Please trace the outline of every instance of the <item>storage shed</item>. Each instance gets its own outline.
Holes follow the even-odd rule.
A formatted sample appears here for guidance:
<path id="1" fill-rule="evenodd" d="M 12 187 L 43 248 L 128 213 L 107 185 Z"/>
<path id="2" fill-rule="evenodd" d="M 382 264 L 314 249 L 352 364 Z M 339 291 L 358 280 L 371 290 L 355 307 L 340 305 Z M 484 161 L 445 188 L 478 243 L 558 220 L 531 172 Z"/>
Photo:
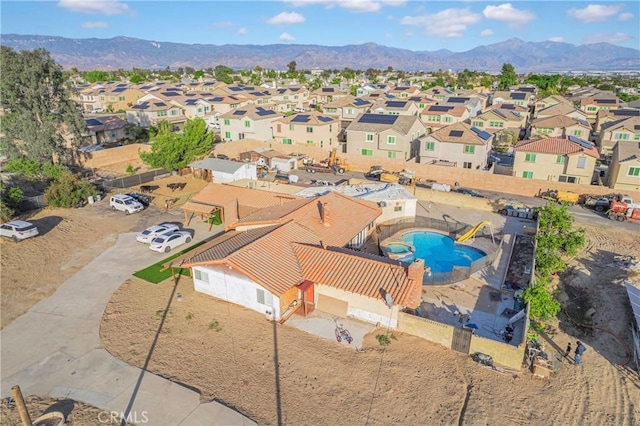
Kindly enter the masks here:
<path id="1" fill-rule="evenodd" d="M 224 183 L 228 183 L 243 179 L 257 180 L 257 176 L 256 165 L 251 163 L 246 163 L 220 159 L 216 158 L 204 158 L 206 159 L 196 161 L 188 165 L 192 170 L 195 177 L 199 177 L 209 182 Z"/>

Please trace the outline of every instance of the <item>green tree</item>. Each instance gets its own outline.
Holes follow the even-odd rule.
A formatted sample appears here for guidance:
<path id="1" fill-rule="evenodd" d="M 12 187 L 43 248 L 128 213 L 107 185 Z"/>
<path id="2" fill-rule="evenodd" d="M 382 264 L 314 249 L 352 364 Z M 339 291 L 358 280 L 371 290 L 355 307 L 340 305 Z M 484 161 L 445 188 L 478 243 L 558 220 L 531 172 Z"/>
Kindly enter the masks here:
<path id="1" fill-rule="evenodd" d="M 203 70 L 199 70 L 194 73 L 193 78 L 196 80 L 198 80 L 204 76 L 204 72 Z"/>
<path id="2" fill-rule="evenodd" d="M 97 194 L 97 190 L 95 186 L 89 182 L 83 181 L 77 176 L 66 170 L 59 178 L 52 182 L 45 192 L 45 198 L 50 205 L 55 207 L 70 208 L 74 207 L 85 201 L 89 196 L 93 196 Z"/>
<path id="3" fill-rule="evenodd" d="M 488 76 L 483 76 L 480 80 L 480 86 L 487 88 L 490 88 L 493 82 L 493 80 Z"/>
<path id="4" fill-rule="evenodd" d="M 44 49 L 17 52 L 2 45 L 0 53 L 0 81 L 1 105 L 5 113 L 1 122 L 0 135 L 0 147 L 10 159 L 24 157 L 38 161 L 50 161 L 55 153 L 62 157 L 69 148 L 62 137 L 61 133 L 63 126 L 75 137 L 74 141 L 80 141 L 82 133 L 86 127 L 78 106 L 72 101 L 70 88 L 63 80 L 61 68 Z"/>
<path id="5" fill-rule="evenodd" d="M 219 65 L 214 68 L 214 73 L 216 80 L 221 81 L 227 84 L 232 84 L 233 82 L 231 75 L 234 71 L 232 69 L 223 65 Z"/>
<path id="6" fill-rule="evenodd" d="M 170 132 L 165 129 L 160 131 L 155 138 L 150 152 L 140 152 L 140 156 L 143 161 L 153 167 L 162 168 L 166 170 L 174 170 L 182 168 L 191 162 L 211 151 L 213 142 L 211 133 L 208 133 L 205 121 L 200 118 L 196 118 L 187 121 L 182 135 Z"/>
<path id="7" fill-rule="evenodd" d="M 512 86 L 518 84 L 518 76 L 515 71 L 514 67 L 509 63 L 504 63 L 498 80 L 499 82 L 498 86 L 499 90 L 508 90 Z"/>
<path id="8" fill-rule="evenodd" d="M 23 191 L 17 187 L 8 186 L 0 179 L 0 218 L 3 222 L 10 221 L 15 215 L 20 203 L 23 198 Z"/>
<path id="9" fill-rule="evenodd" d="M 287 68 L 289 73 L 295 73 L 296 71 L 297 64 L 295 60 L 293 61 L 292 61 L 287 64 Z"/>
<path id="10" fill-rule="evenodd" d="M 518 140 L 518 134 L 514 130 L 506 129 L 498 133 L 497 133 L 493 143 L 493 149 L 498 152 L 507 152 L 511 146 L 515 146 Z"/>
<path id="11" fill-rule="evenodd" d="M 538 320 L 543 321 L 547 320 L 555 316 L 561 309 L 560 303 L 555 299 L 550 291 L 542 284 L 538 284 L 530 288 L 525 289 L 522 296 L 524 302 L 530 304 L 530 316 Z"/>
<path id="12" fill-rule="evenodd" d="M 88 71 L 84 76 L 84 78 L 90 83 L 109 81 L 111 76 L 109 72 L 98 70 Z"/>
<path id="13" fill-rule="evenodd" d="M 144 78 L 139 75 L 132 75 L 129 79 L 130 82 L 133 83 L 139 83 L 144 81 Z"/>

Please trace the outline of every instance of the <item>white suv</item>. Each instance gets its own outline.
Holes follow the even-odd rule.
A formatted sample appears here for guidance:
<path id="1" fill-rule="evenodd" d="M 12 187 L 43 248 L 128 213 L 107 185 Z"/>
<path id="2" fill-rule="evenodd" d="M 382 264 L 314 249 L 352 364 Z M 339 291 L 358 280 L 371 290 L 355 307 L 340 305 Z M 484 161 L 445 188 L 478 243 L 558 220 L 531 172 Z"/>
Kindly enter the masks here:
<path id="1" fill-rule="evenodd" d="M 130 196 L 123 194 L 113 195 L 110 199 L 110 206 L 112 210 L 117 210 L 124 211 L 127 215 L 141 211 L 144 209 L 144 206 L 139 202 L 134 199 Z"/>
<path id="2" fill-rule="evenodd" d="M 27 238 L 32 237 L 39 235 L 39 232 L 37 227 L 31 223 L 25 221 L 18 220 L 14 221 L 8 222 L 0 225 L 0 234 L 4 237 L 10 238 L 17 242 Z"/>

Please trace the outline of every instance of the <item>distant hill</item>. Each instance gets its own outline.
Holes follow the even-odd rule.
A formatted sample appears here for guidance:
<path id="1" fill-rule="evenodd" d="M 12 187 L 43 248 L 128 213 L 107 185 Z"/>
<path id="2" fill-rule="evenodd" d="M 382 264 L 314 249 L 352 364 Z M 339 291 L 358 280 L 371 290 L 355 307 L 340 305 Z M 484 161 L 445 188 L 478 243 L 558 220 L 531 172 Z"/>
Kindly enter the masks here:
<path id="1" fill-rule="evenodd" d="M 284 69 L 289 62 L 296 61 L 298 69 L 341 69 L 348 67 L 355 69 L 377 68 L 385 69 L 389 66 L 407 71 L 444 69 L 461 70 L 465 68 L 478 71 L 499 72 L 504 62 L 512 63 L 517 72 L 532 72 L 603 70 L 627 70 L 640 69 L 640 50 L 621 47 L 606 43 L 576 46 L 572 44 L 547 41 L 541 42 L 526 42 L 516 38 L 493 44 L 477 47 L 465 52 L 454 52 L 444 49 L 436 51 L 414 51 L 369 43 L 357 45 L 333 46 L 286 44 L 260 45 L 234 45 L 188 44 L 146 40 L 127 37 L 75 39 L 52 36 L 7 34 L 1 36 L 0 44 L 17 50 L 48 49 L 59 64 L 67 68 L 75 66 L 80 69 L 157 68 L 190 66 L 196 68 L 204 68 L 224 65 L 234 68 L 251 68 L 257 65 L 267 68 Z"/>

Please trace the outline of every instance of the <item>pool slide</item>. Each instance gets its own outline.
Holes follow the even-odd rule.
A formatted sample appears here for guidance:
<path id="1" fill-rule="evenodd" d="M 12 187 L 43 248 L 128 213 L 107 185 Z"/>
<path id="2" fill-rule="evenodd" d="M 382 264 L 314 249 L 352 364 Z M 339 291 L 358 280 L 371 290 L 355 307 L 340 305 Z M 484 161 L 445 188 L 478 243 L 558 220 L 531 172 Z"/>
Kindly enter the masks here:
<path id="1" fill-rule="evenodd" d="M 471 229 L 471 230 L 459 237 L 456 241 L 459 242 L 463 242 L 467 240 L 473 236 L 479 229 L 486 225 L 491 225 L 491 221 L 482 221 L 477 225 Z"/>

